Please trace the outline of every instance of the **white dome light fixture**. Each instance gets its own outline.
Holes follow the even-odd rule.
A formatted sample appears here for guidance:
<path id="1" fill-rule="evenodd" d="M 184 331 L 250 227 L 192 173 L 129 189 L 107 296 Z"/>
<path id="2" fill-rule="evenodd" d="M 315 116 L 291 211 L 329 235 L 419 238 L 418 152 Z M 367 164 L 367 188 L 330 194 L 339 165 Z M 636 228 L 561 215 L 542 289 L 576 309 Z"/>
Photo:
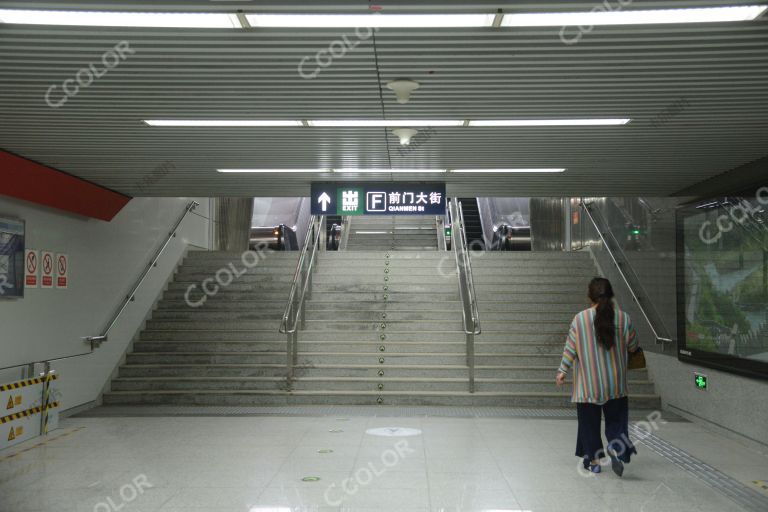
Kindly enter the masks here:
<path id="1" fill-rule="evenodd" d="M 411 140 L 418 132 L 418 130 L 411 128 L 396 128 L 392 129 L 392 133 L 399 138 L 401 146 L 407 146 L 410 144 Z"/>
<path id="2" fill-rule="evenodd" d="M 387 83 L 387 87 L 393 91 L 397 98 L 397 102 L 401 104 L 405 104 L 409 102 L 413 91 L 417 90 L 420 86 L 419 82 L 407 79 L 397 79 Z"/>

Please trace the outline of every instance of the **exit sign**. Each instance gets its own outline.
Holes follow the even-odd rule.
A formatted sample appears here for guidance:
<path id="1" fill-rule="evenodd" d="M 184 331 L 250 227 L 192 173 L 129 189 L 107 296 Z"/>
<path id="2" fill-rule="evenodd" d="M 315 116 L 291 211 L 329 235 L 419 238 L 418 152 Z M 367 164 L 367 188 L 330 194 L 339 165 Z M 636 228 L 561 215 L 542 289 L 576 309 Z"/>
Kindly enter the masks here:
<path id="1" fill-rule="evenodd" d="M 708 388 L 708 379 L 706 375 L 700 373 L 694 372 L 694 381 L 696 388 L 702 390 L 706 391 Z"/>

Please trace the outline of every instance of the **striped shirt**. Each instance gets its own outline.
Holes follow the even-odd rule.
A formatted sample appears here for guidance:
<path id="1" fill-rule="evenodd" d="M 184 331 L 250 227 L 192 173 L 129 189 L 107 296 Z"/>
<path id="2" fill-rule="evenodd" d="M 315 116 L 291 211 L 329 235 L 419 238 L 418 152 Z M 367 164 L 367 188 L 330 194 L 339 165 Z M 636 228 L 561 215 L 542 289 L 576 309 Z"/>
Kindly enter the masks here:
<path id="1" fill-rule="evenodd" d="M 627 396 L 627 373 L 628 351 L 635 351 L 638 346 L 636 333 L 628 314 L 614 306 L 616 332 L 615 343 L 609 351 L 598 343 L 594 326 L 595 308 L 590 308 L 577 314 L 571 324 L 559 370 L 566 374 L 572 367 L 574 371 L 572 402 L 601 404 L 611 399 Z"/>

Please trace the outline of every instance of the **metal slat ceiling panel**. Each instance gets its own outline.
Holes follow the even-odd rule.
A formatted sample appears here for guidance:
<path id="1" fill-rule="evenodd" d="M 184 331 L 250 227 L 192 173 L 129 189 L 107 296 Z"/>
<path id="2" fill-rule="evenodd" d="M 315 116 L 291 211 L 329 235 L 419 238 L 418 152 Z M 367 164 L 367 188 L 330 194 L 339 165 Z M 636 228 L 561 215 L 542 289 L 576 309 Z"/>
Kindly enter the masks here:
<path id="1" fill-rule="evenodd" d="M 384 29 L 335 60 L 314 79 L 303 79 L 296 68 L 303 57 L 312 58 L 346 33 L 353 42 L 355 30 L 229 30 L 30 26 L 0 24 L 0 144 L 2 148 L 130 195 L 185 196 L 244 195 L 273 196 L 307 196 L 311 179 L 410 179 L 404 175 L 348 175 L 334 174 L 222 175 L 216 168 L 450 168 L 567 167 L 567 173 L 532 175 L 420 174 L 412 179 L 446 179 L 449 194 L 473 196 L 570 195 L 665 195 L 768 154 L 768 19 L 753 22 L 596 28 L 575 45 L 563 44 L 557 28 L 406 30 Z M 144 126 L 142 119 L 292 119 L 383 118 L 462 119 L 632 117 L 628 126 L 507 128 L 437 128 L 422 133 L 421 141 L 405 152 L 391 131 L 381 128 L 163 128 Z M 122 40 L 136 53 L 57 109 L 47 106 L 44 93 L 100 57 Z M 300 3 L 231 2 L 183 3 L 189 11 L 287 11 L 303 7 Z M 401 2 L 391 8 L 441 12 L 490 12 L 509 3 Z M 181 3 L 165 2 L 143 5 L 125 2 L 57 2 L 56 8 L 179 10 Z M 422 83 L 407 106 L 398 104 L 385 82 L 406 77 Z M 545 2 L 513 5 L 521 10 L 557 11 L 593 8 L 592 2 Z M 359 2 L 312 2 L 311 8 L 353 12 L 367 9 L 367 3 Z M 635 2 L 631 8 L 722 5 L 726 2 Z M 53 7 L 54 2 L 0 2 L 0 7 Z M 681 110 L 660 124 L 658 117 L 668 110 Z"/>

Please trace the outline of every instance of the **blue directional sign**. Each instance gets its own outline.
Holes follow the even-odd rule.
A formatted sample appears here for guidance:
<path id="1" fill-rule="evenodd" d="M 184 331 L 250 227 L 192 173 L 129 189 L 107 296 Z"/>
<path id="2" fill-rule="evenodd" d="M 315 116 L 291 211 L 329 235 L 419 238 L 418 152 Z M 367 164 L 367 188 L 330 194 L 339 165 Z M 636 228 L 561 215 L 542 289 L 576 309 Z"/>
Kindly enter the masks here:
<path id="1" fill-rule="evenodd" d="M 365 183 L 329 182 L 325 183 L 312 183 L 312 215 L 444 215 L 446 210 L 445 183 L 415 183 L 411 182 Z"/>

